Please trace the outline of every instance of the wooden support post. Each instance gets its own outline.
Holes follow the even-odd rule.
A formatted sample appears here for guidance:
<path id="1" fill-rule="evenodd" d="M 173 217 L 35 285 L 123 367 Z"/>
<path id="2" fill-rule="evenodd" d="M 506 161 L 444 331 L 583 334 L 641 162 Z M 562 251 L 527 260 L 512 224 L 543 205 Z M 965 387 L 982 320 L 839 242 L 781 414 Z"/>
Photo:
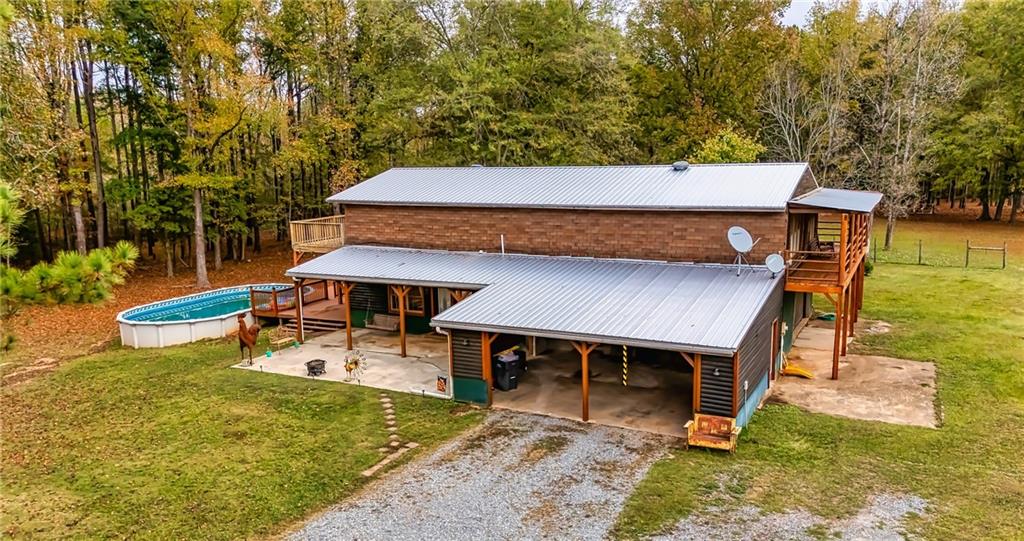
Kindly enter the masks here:
<path id="1" fill-rule="evenodd" d="M 733 386 L 732 409 L 732 417 L 737 417 L 739 411 L 740 381 L 740 372 L 739 353 L 738 351 L 733 354 L 732 362 L 733 374 Z"/>
<path id="2" fill-rule="evenodd" d="M 842 338 L 842 314 L 844 310 L 843 301 L 844 295 L 840 294 L 835 301 L 835 325 L 834 334 L 833 357 L 833 362 L 831 379 L 837 380 L 839 375 L 839 368 L 840 342 Z"/>
<path id="3" fill-rule="evenodd" d="M 692 398 L 693 402 L 692 407 L 692 413 L 697 414 L 700 409 L 701 379 L 701 371 L 702 355 L 698 352 L 694 357 L 694 365 Z"/>
<path id="4" fill-rule="evenodd" d="M 844 358 L 847 354 L 848 340 L 850 333 L 850 319 L 851 297 L 851 289 L 848 287 L 843 290 L 843 306 L 841 354 Z"/>
<path id="5" fill-rule="evenodd" d="M 400 342 L 400 357 L 407 357 L 406 334 L 406 326 L 405 315 L 407 300 L 407 295 L 411 288 L 403 285 L 404 286 L 390 286 L 399 300 L 399 320 Z"/>
<path id="6" fill-rule="evenodd" d="M 839 257 L 838 264 L 839 277 L 838 282 L 844 288 L 845 280 L 847 271 L 846 266 L 846 260 L 848 248 L 849 226 L 849 214 L 845 213 L 841 215 L 840 234 Z"/>
<path id="7" fill-rule="evenodd" d="M 351 301 L 350 294 L 354 284 L 346 282 L 340 282 L 340 286 L 342 294 L 342 300 L 345 308 L 346 344 L 347 349 L 351 351 L 353 349 L 352 320 Z"/>
<path id="8" fill-rule="evenodd" d="M 296 341 L 300 343 L 304 343 L 303 312 L 303 287 L 304 279 L 299 278 L 294 281 L 294 284 L 296 311 Z"/>
<path id="9" fill-rule="evenodd" d="M 598 344 L 582 342 L 573 342 L 572 345 L 581 355 L 582 373 L 582 420 L 585 422 L 589 420 L 589 354 L 596 348 Z"/>
<path id="10" fill-rule="evenodd" d="M 491 356 L 491 345 L 498 335 L 497 333 L 481 332 L 481 339 L 482 373 L 486 383 L 488 398 L 488 406 L 492 402 L 493 390 L 493 380 Z"/>

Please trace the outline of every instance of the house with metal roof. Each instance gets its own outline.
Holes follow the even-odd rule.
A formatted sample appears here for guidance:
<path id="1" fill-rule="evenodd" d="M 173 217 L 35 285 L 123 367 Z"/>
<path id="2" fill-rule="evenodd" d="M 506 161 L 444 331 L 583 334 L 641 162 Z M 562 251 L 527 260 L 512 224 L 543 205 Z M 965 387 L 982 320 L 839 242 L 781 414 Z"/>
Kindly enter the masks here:
<path id="1" fill-rule="evenodd" d="M 292 223 L 296 267 L 286 272 L 296 283 L 295 329 L 301 341 L 309 331 L 345 328 L 347 349 L 356 347 L 351 329 L 384 321 L 395 325 L 404 356 L 409 333 L 441 333 L 448 339 L 450 394 L 456 400 L 545 412 L 544 405 L 578 400 L 578 418 L 591 420 L 591 403 L 628 426 L 631 411 L 657 409 L 672 412 L 669 421 L 681 427 L 695 412 L 727 417 L 742 426 L 747 422 L 780 371 L 782 356 L 809 315 L 811 294 L 824 293 L 836 306 L 833 378 L 861 305 L 871 213 L 882 197 L 877 193 L 820 188 L 806 163 L 694 165 L 681 162 L 669 165 L 635 166 L 393 168 L 328 198 L 344 212 L 338 216 Z M 306 296 L 311 284 L 331 284 L 339 299 L 314 311 L 317 299 Z M 746 244 L 729 239 L 734 233 L 746 238 Z"/>

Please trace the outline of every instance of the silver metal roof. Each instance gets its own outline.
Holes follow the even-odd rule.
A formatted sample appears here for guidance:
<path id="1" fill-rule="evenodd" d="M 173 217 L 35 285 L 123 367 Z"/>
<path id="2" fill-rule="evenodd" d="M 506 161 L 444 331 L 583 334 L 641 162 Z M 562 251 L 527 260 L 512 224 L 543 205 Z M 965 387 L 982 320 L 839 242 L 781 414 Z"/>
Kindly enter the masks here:
<path id="1" fill-rule="evenodd" d="M 438 327 L 511 333 L 725 355 L 729 355 L 737 349 L 757 313 L 782 278 L 761 267 L 743 267 L 737 276 L 736 267 L 632 260 L 461 252 L 349 245 L 288 270 L 288 276 L 365 282 L 480 289 L 469 297 L 433 318 L 431 324 Z"/>
<path id="2" fill-rule="evenodd" d="M 790 204 L 818 208 L 858 212 L 872 212 L 879 203 L 882 197 L 881 193 L 876 192 L 826 188 L 820 188 L 791 199 Z"/>
<path id="3" fill-rule="evenodd" d="M 806 163 L 755 163 L 744 164 L 691 165 L 684 170 L 677 170 L 670 165 L 632 166 L 465 167 L 401 168 L 390 169 L 328 198 L 331 203 L 390 205 L 614 209 L 712 210 L 717 209 L 772 211 L 784 210 L 808 167 Z"/>

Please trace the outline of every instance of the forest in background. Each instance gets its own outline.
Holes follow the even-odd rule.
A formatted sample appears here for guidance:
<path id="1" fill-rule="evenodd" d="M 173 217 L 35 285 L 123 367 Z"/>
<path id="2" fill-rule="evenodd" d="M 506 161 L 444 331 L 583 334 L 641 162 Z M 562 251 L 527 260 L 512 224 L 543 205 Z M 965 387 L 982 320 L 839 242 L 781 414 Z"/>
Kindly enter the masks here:
<path id="1" fill-rule="evenodd" d="M 163 253 L 168 274 L 187 266 L 205 288 L 207 257 L 215 267 L 260 248 L 260 230 L 285 238 L 289 220 L 333 214 L 324 197 L 390 167 L 422 165 L 531 165 L 751 161 L 809 161 L 821 185 L 882 191 L 888 246 L 896 219 L 912 211 L 980 199 L 982 220 L 1016 221 L 1020 214 L 1024 150 L 1024 1 L 906 2 L 880 8 L 842 0 L 814 6 L 804 28 L 781 25 L 786 1 L 549 0 L 515 2 L 500 0 L 0 0 L 0 182 L 14 188 L 25 211 L 12 261 L 25 265 L 54 258 L 62 249 L 82 253 L 128 239 L 148 258 Z"/>

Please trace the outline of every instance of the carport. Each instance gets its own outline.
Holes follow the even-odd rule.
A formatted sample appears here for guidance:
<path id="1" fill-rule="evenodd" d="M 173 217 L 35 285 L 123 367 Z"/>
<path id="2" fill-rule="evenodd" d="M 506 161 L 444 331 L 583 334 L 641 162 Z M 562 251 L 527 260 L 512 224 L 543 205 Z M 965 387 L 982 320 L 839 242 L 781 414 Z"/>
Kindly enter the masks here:
<path id="1" fill-rule="evenodd" d="M 767 389 L 778 355 L 778 320 L 781 313 L 782 279 L 762 267 L 673 263 L 647 261 L 409 249 L 387 247 L 347 246 L 288 271 L 295 278 L 333 279 L 346 282 L 432 287 L 467 292 L 460 301 L 434 316 L 429 324 L 448 336 L 454 399 L 490 406 L 516 401 L 495 396 L 492 357 L 507 346 L 496 342 L 513 336 L 539 362 L 547 353 L 534 347 L 538 340 L 570 345 L 579 367 L 579 384 L 552 388 L 547 404 L 564 404 L 567 398 L 577 402 L 578 419 L 629 426 L 630 411 L 637 411 L 622 396 L 641 397 L 645 391 L 628 387 L 629 353 L 645 351 L 679 359 L 672 376 L 689 383 L 690 395 L 680 407 L 676 426 L 681 427 L 693 411 L 735 418 L 744 425 Z M 611 390 L 610 384 L 622 385 L 618 369 L 614 378 L 602 368 L 592 383 L 592 361 L 605 367 L 625 349 L 626 389 Z M 545 413 L 545 400 L 520 399 L 518 408 Z M 647 409 L 666 408 L 655 392 L 651 394 Z"/>

